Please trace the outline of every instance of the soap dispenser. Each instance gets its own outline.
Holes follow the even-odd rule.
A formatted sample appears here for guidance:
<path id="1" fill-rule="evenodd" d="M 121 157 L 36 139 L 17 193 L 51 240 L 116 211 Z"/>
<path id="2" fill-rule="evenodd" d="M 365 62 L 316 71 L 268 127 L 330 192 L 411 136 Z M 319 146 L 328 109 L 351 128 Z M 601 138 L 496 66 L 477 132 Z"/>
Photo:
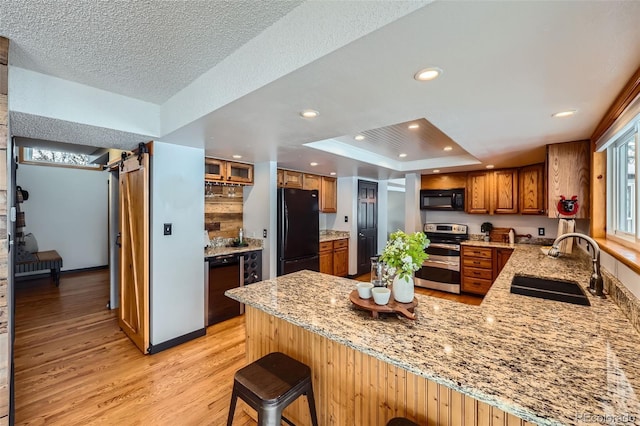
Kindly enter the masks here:
<path id="1" fill-rule="evenodd" d="M 512 227 L 509 231 L 508 237 L 510 245 L 515 243 L 515 233 L 513 228 Z"/>

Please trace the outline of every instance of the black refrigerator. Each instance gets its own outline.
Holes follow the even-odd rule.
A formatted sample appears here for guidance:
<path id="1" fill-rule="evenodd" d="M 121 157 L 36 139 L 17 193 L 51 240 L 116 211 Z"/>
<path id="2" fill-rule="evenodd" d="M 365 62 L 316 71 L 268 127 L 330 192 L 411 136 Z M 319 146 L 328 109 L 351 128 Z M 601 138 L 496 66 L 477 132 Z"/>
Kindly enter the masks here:
<path id="1" fill-rule="evenodd" d="M 319 195 L 317 190 L 307 190 L 288 188 L 278 188 L 278 263 L 277 272 L 278 276 L 306 269 L 315 271 L 319 271 Z"/>

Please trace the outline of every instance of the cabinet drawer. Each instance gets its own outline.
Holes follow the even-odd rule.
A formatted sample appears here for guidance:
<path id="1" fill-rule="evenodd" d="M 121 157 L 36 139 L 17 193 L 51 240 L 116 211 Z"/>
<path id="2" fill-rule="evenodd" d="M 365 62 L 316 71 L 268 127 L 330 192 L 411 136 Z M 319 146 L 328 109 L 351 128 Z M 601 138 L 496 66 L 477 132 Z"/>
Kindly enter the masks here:
<path id="1" fill-rule="evenodd" d="M 325 242 L 320 242 L 319 247 L 319 252 L 332 251 L 333 249 L 333 241 L 327 241 Z"/>
<path id="2" fill-rule="evenodd" d="M 491 280 L 482 279 L 480 278 L 470 278 L 465 276 L 462 280 L 462 291 L 465 292 L 477 294 L 484 295 L 488 292 L 492 284 Z"/>
<path id="3" fill-rule="evenodd" d="M 341 240 L 337 240 L 333 241 L 333 245 L 334 249 L 348 247 L 348 241 L 347 239 L 343 239 Z"/>
<path id="4" fill-rule="evenodd" d="M 492 248 L 472 247 L 466 246 L 462 246 L 462 256 L 470 256 L 491 259 L 492 257 Z"/>
<path id="5" fill-rule="evenodd" d="M 462 263 L 464 267 L 480 268 L 492 270 L 493 265 L 492 264 L 492 259 L 477 258 L 469 257 L 463 257 Z"/>
<path id="6" fill-rule="evenodd" d="M 488 280 L 492 280 L 492 270 L 488 269 L 482 269 L 470 267 L 465 267 L 464 270 L 464 275 L 465 277 L 474 278 L 479 278 Z"/>

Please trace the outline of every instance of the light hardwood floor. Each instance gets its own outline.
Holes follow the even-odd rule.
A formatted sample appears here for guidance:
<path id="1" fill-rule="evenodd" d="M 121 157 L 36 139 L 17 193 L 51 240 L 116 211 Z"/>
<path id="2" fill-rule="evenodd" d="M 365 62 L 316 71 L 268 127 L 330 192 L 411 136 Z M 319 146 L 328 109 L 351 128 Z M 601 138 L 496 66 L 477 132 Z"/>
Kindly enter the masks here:
<path id="1" fill-rule="evenodd" d="M 226 421 L 234 372 L 245 365 L 245 340 L 244 317 L 239 317 L 208 328 L 206 336 L 154 355 L 142 355 L 118 327 L 115 312 L 107 309 L 109 273 L 105 270 L 63 275 L 58 289 L 47 278 L 18 282 L 16 286 L 15 393 L 16 425 L 224 425 Z M 256 425 L 239 403 L 233 425 Z"/>

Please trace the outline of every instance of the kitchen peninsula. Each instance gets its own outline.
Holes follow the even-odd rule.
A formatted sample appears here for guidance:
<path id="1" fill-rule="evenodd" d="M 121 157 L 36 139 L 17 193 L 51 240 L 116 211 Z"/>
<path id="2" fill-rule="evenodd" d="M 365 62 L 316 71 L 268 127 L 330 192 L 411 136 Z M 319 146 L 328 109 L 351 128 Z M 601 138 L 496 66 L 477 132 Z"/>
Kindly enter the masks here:
<path id="1" fill-rule="evenodd" d="M 588 296 L 592 306 L 580 306 L 511 294 L 509 290 L 511 279 L 517 273 L 575 280 L 586 288 L 591 267 L 586 257 L 575 254 L 557 260 L 544 256 L 537 246 L 515 245 L 515 251 L 479 307 L 418 295 L 417 321 L 392 316 L 372 320 L 370 313 L 354 309 L 348 295 L 355 287 L 355 281 L 307 271 L 299 272 L 243 288 L 227 291 L 227 295 L 246 304 L 247 356 L 250 362 L 269 352 L 282 351 L 309 365 L 312 370 L 320 424 L 354 424 L 383 425 L 392 417 L 405 416 L 421 424 L 542 424 L 547 425 L 595 423 L 640 424 L 639 334 L 610 298 L 603 300 Z M 309 424 L 306 401 L 298 401 L 284 412 L 297 423 Z"/>

